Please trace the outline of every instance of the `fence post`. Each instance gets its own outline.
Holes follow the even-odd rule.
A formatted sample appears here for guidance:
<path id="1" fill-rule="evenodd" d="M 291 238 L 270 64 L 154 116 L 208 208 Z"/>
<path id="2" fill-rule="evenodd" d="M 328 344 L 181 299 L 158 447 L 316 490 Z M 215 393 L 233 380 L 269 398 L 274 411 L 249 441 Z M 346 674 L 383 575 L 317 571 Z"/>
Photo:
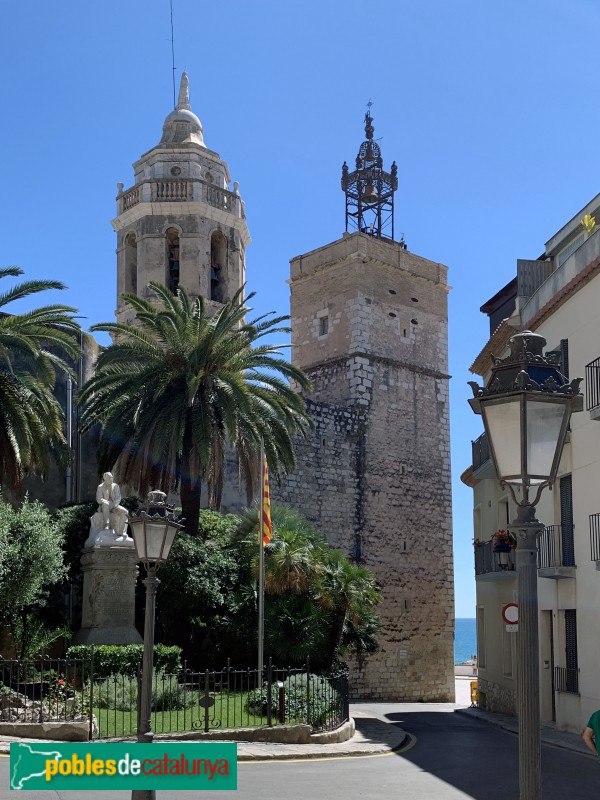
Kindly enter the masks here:
<path id="1" fill-rule="evenodd" d="M 89 740 L 91 741 L 93 737 L 93 702 L 94 696 L 93 685 L 94 665 L 94 647 L 92 644 L 91 648 L 89 682 L 90 684 L 89 699 L 89 733 L 88 731 Z M 83 662 L 85 664 L 85 655 Z M 84 667 L 84 674 L 85 672 L 85 666 Z"/>
<path id="2" fill-rule="evenodd" d="M 267 676 L 267 724 L 270 728 L 273 725 L 272 720 L 272 657 L 269 657 L 268 669 Z"/>
<path id="3" fill-rule="evenodd" d="M 310 657 L 307 656 L 306 667 L 306 680 L 307 704 L 307 724 L 312 725 L 311 720 L 311 684 L 310 661 Z"/>
<path id="4" fill-rule="evenodd" d="M 205 715 L 204 728 L 204 732 L 209 732 L 209 673 L 206 669 L 205 674 L 204 701 L 205 699 L 204 708 Z"/>
<path id="5" fill-rule="evenodd" d="M 341 677 L 341 681 L 343 702 L 343 706 L 344 722 L 350 720 L 349 707 L 349 677 L 347 672 L 344 672 Z"/>

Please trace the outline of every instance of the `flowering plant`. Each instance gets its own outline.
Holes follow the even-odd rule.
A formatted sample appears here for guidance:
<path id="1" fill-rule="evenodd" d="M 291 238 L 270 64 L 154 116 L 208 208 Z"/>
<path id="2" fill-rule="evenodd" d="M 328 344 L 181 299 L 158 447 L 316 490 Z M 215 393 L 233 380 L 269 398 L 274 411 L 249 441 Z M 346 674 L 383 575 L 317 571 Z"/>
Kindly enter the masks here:
<path id="1" fill-rule="evenodd" d="M 501 529 L 492 534 L 491 540 L 495 544 L 507 544 L 514 550 L 517 546 L 517 540 L 515 535 L 507 530 Z"/>

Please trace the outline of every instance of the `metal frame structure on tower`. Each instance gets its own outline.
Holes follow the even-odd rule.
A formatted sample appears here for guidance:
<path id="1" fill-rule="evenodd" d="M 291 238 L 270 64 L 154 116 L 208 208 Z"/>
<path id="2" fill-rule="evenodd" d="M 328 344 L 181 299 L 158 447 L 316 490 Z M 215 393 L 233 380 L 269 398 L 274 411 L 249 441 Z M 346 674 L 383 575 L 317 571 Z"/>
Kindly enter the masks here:
<path id="1" fill-rule="evenodd" d="M 394 194 L 398 185 L 396 162 L 392 163 L 390 172 L 384 171 L 380 147 L 373 139 L 374 128 L 370 110 L 365 115 L 365 128 L 366 140 L 361 144 L 356 160 L 356 169 L 350 173 L 347 163 L 343 163 L 341 185 L 346 197 L 346 232 L 357 230 L 376 237 L 394 239 Z"/>

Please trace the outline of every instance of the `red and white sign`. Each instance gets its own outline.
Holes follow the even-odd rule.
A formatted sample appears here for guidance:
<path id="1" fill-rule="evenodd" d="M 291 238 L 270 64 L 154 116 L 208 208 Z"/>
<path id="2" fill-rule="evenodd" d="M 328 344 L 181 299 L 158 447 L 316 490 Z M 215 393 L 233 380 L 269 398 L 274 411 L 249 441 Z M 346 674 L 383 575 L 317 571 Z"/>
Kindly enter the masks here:
<path id="1" fill-rule="evenodd" d="M 505 623 L 510 624 L 518 624 L 518 605 L 515 603 L 510 603 L 502 606 L 502 617 Z"/>

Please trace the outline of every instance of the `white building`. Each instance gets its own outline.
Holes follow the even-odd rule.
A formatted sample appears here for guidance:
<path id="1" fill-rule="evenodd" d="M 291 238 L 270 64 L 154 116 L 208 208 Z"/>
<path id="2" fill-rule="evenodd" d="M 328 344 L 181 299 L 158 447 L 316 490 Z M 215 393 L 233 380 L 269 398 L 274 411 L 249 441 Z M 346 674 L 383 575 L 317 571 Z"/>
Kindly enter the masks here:
<path id="1" fill-rule="evenodd" d="M 600 652 L 600 312 L 600 195 L 595 197 L 548 241 L 538 260 L 517 260 L 517 276 L 480 309 L 490 317 L 490 337 L 470 369 L 487 381 L 494 356 L 506 356 L 508 339 L 517 331 L 530 329 L 547 340 L 546 352 L 554 351 L 560 356 L 561 370 L 570 379 L 584 375 L 584 411 L 574 415 L 553 490 L 544 489 L 536 514 L 546 527 L 539 543 L 538 566 L 541 720 L 555 723 L 558 729 L 580 731 L 592 712 L 600 707 L 600 682 L 597 677 Z M 516 633 L 507 631 L 502 615 L 503 605 L 518 601 L 514 554 L 493 552 L 492 533 L 505 528 L 517 516 L 514 504 L 496 479 L 485 434 L 473 443 L 473 462 L 461 479 L 474 490 L 474 526 L 475 554 L 480 705 L 492 711 L 515 713 L 516 673 Z M 588 220 L 583 224 L 586 214 L 598 220 L 597 228 Z"/>

